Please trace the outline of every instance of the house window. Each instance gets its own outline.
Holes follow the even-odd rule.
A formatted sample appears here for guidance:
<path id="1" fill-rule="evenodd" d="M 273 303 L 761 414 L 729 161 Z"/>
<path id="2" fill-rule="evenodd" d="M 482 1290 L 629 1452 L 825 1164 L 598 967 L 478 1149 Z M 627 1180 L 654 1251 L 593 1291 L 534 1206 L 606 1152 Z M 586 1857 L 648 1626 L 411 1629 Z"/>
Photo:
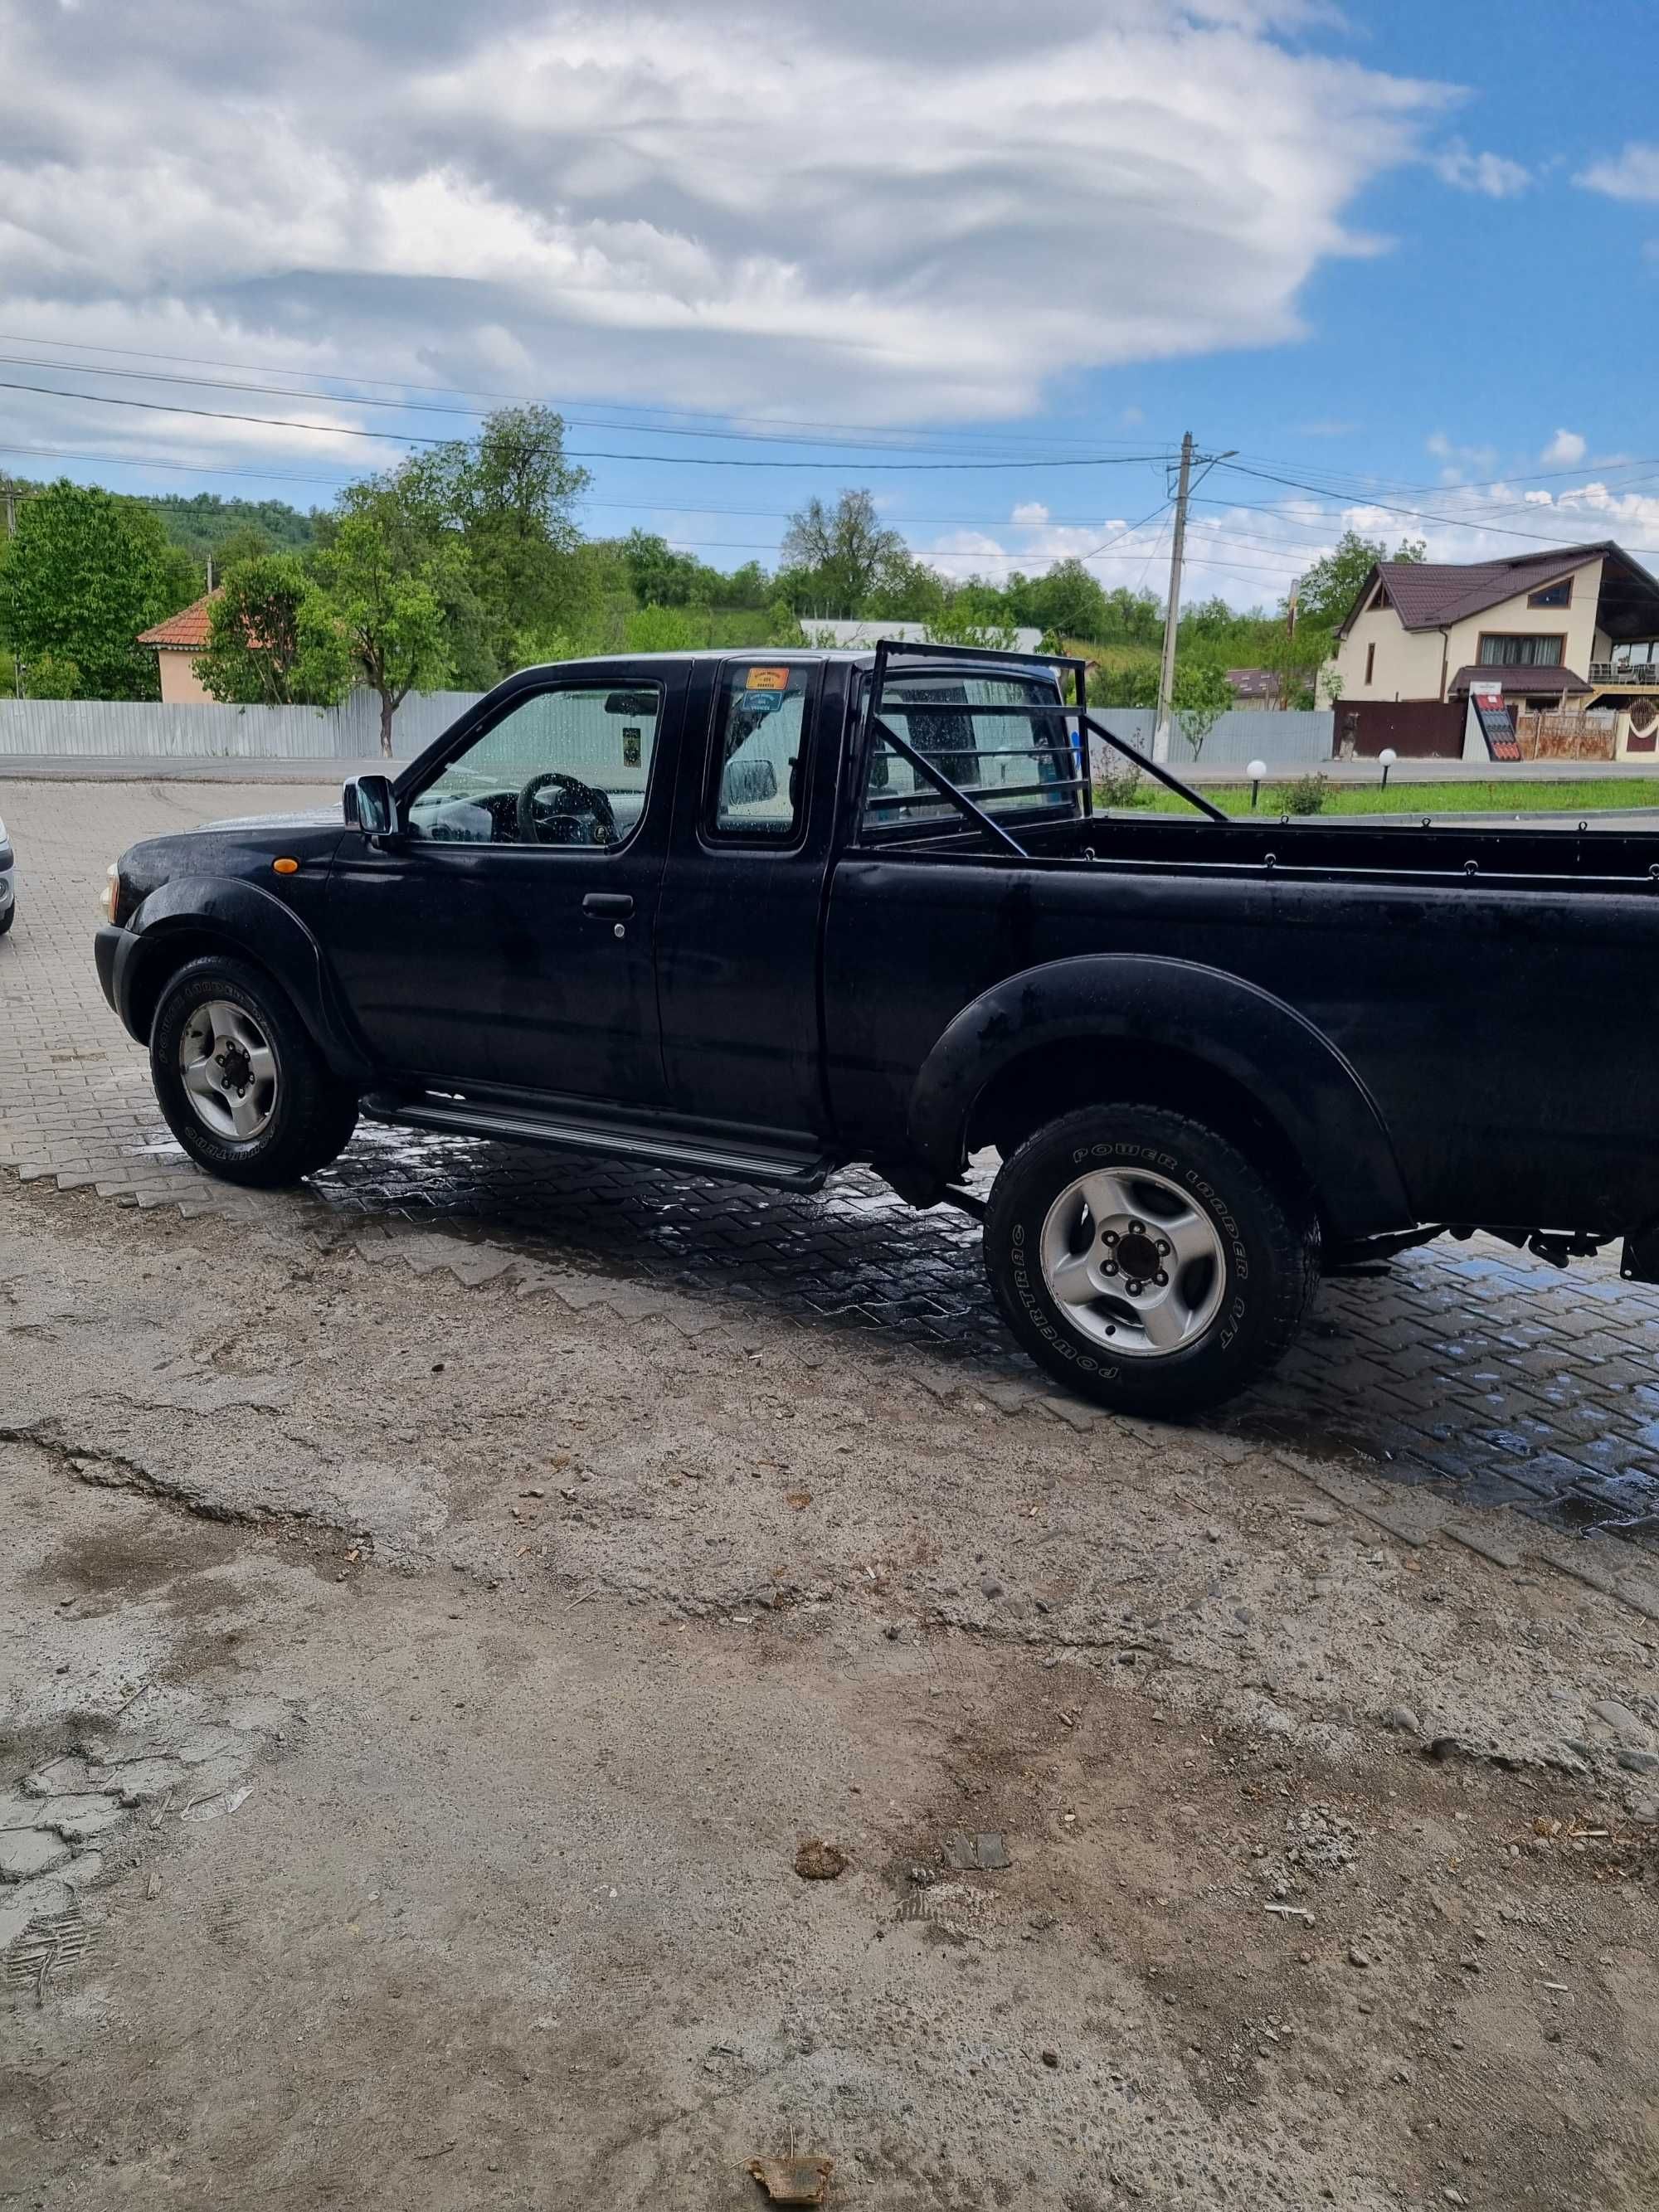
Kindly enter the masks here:
<path id="1" fill-rule="evenodd" d="M 1367 647 L 1365 668 L 1364 682 L 1369 687 L 1373 681 L 1376 651 L 1376 644 L 1373 641 Z"/>
<path id="2" fill-rule="evenodd" d="M 1570 577 L 1529 594 L 1527 603 L 1529 609 L 1545 609 L 1565 608 L 1571 605 L 1573 580 Z"/>
<path id="3" fill-rule="evenodd" d="M 1480 638 L 1479 665 L 1484 666 L 1560 666 L 1564 657 L 1564 638 L 1560 633 L 1543 635 L 1486 634 Z"/>

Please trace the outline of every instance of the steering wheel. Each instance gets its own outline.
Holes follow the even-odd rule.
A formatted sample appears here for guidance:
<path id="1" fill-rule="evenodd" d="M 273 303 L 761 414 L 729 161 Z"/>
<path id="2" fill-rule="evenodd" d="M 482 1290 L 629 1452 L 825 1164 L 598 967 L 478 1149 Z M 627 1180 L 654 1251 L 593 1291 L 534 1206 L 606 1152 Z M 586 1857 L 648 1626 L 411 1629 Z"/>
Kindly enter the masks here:
<path id="1" fill-rule="evenodd" d="M 617 841 L 616 820 L 608 795 L 568 774 L 545 770 L 532 776 L 521 789 L 517 804 L 519 837 L 525 843 L 608 845 Z M 549 811 L 538 811 L 536 802 L 541 791 L 548 786 L 558 787 L 559 798 Z M 591 828 L 583 829 L 582 816 L 591 817 Z M 560 834 L 549 834 L 557 824 Z"/>

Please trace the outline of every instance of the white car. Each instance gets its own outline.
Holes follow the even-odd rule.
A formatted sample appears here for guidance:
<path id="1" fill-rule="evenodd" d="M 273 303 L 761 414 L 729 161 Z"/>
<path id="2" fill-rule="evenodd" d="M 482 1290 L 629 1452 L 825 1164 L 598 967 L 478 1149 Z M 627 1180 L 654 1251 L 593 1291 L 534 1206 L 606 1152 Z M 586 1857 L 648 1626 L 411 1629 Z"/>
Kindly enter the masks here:
<path id="1" fill-rule="evenodd" d="M 11 928 L 15 914 L 15 854 L 3 821 L 0 819 L 0 937 Z"/>

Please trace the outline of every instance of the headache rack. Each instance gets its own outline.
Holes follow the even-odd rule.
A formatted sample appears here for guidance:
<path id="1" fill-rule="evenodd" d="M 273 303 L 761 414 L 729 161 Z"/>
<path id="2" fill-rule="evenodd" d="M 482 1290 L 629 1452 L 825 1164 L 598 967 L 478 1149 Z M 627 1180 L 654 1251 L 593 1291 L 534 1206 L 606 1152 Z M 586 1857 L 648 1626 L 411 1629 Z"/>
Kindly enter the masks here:
<path id="1" fill-rule="evenodd" d="M 1092 781 L 1088 765 L 1088 738 L 1092 734 L 1186 799 L 1212 822 L 1226 823 L 1228 816 L 1161 764 L 1150 759 L 1088 714 L 1086 697 L 1086 662 L 1077 657 L 883 639 L 878 641 L 859 756 L 866 782 L 872 746 L 876 738 L 1004 852 L 1023 860 L 1030 856 L 1018 840 L 977 801 L 981 799 L 1048 798 L 1062 790 L 1080 793 L 1082 817 L 1092 819 Z M 1076 703 L 1056 701 L 988 704 L 939 700 L 934 710 L 1016 721 L 1058 717 L 1078 726 L 1068 750 L 1069 776 L 1043 778 L 1028 784 L 962 784 L 953 780 L 935 759 L 899 734 L 883 715 L 890 662 L 895 656 L 1007 673 L 1030 665 L 1071 672 Z M 855 804 L 871 811 L 931 803 L 927 792 L 855 793 Z M 1053 744 L 988 748 L 974 745 L 974 757 L 1053 761 L 1056 749 Z M 898 708 L 903 714 L 928 711 L 930 702 Z"/>

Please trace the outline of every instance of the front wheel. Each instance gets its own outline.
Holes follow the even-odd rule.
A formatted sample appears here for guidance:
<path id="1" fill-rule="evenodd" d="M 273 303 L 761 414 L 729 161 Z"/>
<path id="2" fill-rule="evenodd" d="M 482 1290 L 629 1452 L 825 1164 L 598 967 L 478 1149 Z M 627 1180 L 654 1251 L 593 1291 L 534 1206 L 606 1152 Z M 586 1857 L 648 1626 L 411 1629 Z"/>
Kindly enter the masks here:
<path id="1" fill-rule="evenodd" d="M 1037 1130 L 1004 1165 L 991 1194 L 984 1236 L 987 1269 L 1005 1317 L 1032 1357 L 1079 1392 L 1116 1408 L 1178 1416 L 1232 1396 L 1278 1361 L 1295 1337 L 1318 1277 L 1319 1237 L 1312 1206 L 1272 1180 L 1228 1139 L 1189 1117 L 1163 1109 L 1128 1104 L 1085 1108 Z"/>
<path id="2" fill-rule="evenodd" d="M 333 1079 L 287 999 L 263 971 L 238 959 L 210 956 L 187 963 L 168 985 L 157 1008 L 149 1041 L 152 1077 L 159 1103 L 177 1139 L 197 1163 L 222 1180 L 263 1188 L 289 1184 L 329 1164 L 343 1148 L 356 1126 L 357 1098 Z"/>

